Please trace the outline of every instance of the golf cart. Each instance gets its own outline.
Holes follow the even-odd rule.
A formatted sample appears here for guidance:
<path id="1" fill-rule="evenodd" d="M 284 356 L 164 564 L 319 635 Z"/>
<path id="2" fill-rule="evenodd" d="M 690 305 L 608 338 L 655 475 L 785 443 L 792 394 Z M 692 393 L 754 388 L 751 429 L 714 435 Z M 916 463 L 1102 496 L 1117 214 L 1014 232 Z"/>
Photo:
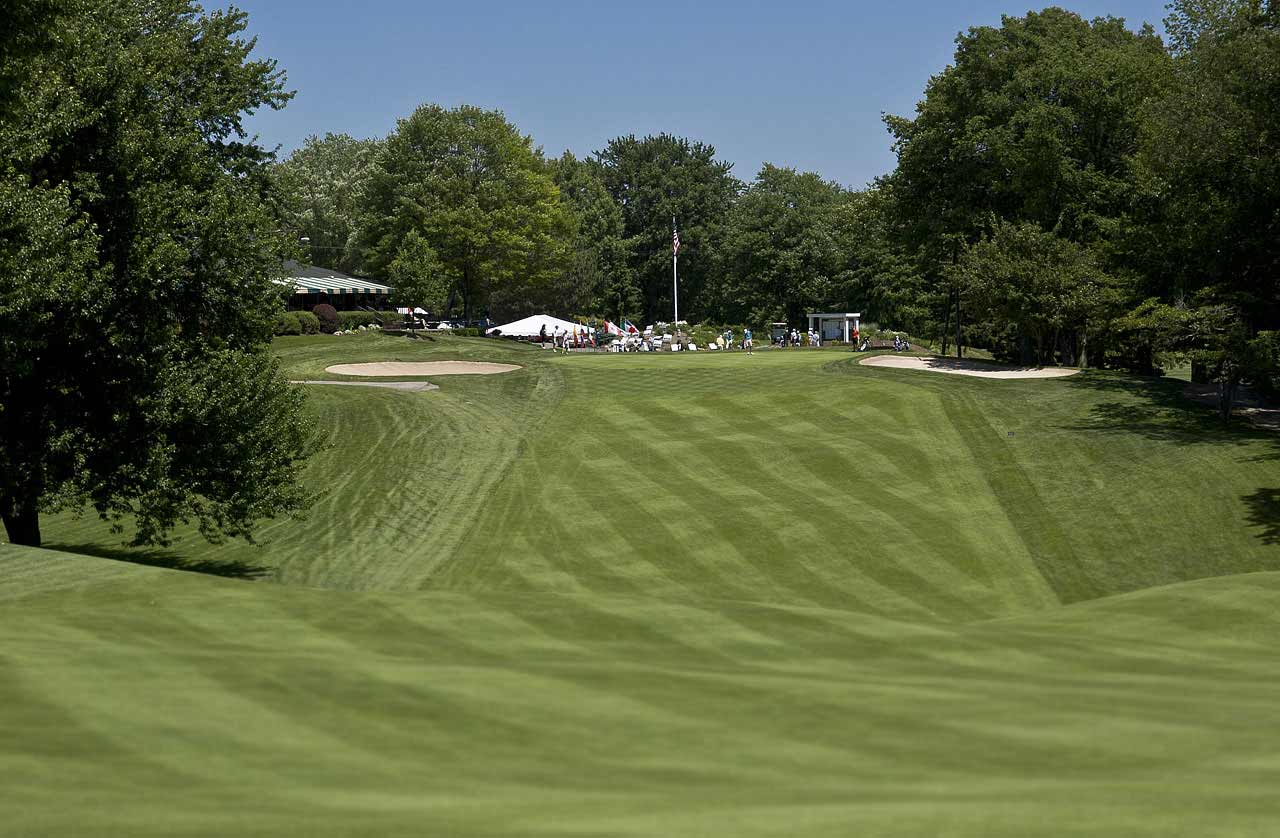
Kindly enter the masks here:
<path id="1" fill-rule="evenodd" d="M 775 346 L 785 346 L 789 337 L 790 329 L 789 325 L 784 322 L 774 322 L 770 324 L 771 328 L 771 344 Z"/>

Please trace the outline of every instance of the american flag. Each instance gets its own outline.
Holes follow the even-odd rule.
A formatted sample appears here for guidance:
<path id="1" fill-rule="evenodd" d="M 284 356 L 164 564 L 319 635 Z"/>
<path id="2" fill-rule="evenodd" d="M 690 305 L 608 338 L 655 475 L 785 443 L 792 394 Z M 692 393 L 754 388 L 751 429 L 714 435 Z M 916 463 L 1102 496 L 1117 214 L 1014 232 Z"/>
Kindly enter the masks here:
<path id="1" fill-rule="evenodd" d="M 673 220 L 673 256 L 678 254 L 680 246 L 680 240 Z"/>

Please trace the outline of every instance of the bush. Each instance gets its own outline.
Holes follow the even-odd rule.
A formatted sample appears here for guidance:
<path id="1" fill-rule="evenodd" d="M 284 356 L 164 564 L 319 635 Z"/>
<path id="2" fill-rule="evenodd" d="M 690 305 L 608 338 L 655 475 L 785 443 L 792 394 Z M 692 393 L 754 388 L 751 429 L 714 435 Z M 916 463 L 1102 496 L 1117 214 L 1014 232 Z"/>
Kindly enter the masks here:
<path id="1" fill-rule="evenodd" d="M 380 322 L 379 316 L 373 312 L 361 311 L 343 311 L 337 313 L 339 328 L 343 330 L 352 330 L 362 326 L 368 326 Z"/>
<path id="2" fill-rule="evenodd" d="M 296 317 L 299 323 L 301 334 L 308 335 L 319 334 L 321 326 L 319 318 L 311 312 L 298 311 L 293 313 Z"/>
<path id="3" fill-rule="evenodd" d="M 310 312 L 300 311 L 286 311 L 277 314 L 273 328 L 273 335 L 301 335 L 318 334 L 320 327 L 320 320 Z"/>
<path id="4" fill-rule="evenodd" d="M 286 335 L 301 335 L 301 324 L 296 316 L 296 312 L 280 312 L 276 316 L 273 328 L 273 334 L 277 336 Z"/>
<path id="5" fill-rule="evenodd" d="M 317 305 L 312 309 L 312 313 L 319 319 L 319 331 L 326 334 L 332 334 L 338 330 L 339 326 L 337 310 L 331 305 L 322 303 Z"/>

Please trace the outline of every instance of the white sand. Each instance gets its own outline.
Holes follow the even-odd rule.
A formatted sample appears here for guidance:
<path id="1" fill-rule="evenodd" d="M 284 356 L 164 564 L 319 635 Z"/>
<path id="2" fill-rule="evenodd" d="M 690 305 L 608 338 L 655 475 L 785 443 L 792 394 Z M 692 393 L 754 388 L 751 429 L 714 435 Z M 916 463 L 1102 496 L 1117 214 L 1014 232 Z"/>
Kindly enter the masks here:
<path id="1" fill-rule="evenodd" d="M 949 358 L 887 355 L 877 355 L 860 361 L 864 365 L 929 371 L 985 378 L 1010 379 L 1058 378 L 1077 374 L 1080 370 L 1060 367 L 1019 367 Z"/>
<path id="2" fill-rule="evenodd" d="M 342 364 L 327 367 L 325 371 L 333 374 L 372 377 L 469 375 L 487 375 L 504 373 L 520 369 L 518 365 L 485 362 L 456 361 L 410 362 L 384 362 L 349 364 Z"/>

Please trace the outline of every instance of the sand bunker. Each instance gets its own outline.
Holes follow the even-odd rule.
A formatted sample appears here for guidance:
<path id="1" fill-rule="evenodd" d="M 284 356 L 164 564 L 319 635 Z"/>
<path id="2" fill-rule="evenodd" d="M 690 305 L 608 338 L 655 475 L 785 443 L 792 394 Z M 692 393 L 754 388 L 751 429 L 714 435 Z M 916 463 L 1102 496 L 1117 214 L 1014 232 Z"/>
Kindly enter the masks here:
<path id="1" fill-rule="evenodd" d="M 861 360 L 864 365 L 929 371 L 985 378 L 1008 379 L 1057 378 L 1077 374 L 1080 370 L 1060 367 L 1019 367 L 947 358 L 887 355 L 879 355 Z"/>
<path id="2" fill-rule="evenodd" d="M 349 364 L 343 364 L 326 367 L 326 372 L 334 374 L 370 377 L 470 375 L 487 375 L 504 373 L 521 369 L 518 365 L 485 362 L 455 361 L 411 362 L 392 361 L 384 362 Z"/>

